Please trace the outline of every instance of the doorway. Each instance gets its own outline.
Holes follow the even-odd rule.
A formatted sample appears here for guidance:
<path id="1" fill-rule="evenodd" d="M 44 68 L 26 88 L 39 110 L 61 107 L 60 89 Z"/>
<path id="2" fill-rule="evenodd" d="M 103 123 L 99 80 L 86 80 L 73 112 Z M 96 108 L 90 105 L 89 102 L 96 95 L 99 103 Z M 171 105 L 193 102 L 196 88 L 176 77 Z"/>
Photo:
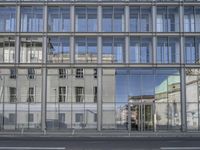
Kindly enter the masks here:
<path id="1" fill-rule="evenodd" d="M 129 113 L 130 111 L 129 118 L 129 130 L 134 131 L 154 131 L 154 114 L 155 110 L 154 103 L 152 102 L 148 103 L 146 102 L 131 102 L 133 103 L 129 103 Z"/>

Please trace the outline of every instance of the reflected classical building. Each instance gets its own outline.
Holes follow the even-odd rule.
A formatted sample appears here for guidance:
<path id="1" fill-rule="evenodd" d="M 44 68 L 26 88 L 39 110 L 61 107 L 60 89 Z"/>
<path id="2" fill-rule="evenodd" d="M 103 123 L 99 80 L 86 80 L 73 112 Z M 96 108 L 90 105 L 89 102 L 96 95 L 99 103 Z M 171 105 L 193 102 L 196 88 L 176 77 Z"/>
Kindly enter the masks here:
<path id="1" fill-rule="evenodd" d="M 141 132 L 178 131 L 186 132 L 200 130 L 200 95 L 200 73 L 199 69 L 200 51 L 200 5 L 199 0 L 140 0 L 120 0 L 116 1 L 110 0 L 77 0 L 1 0 L 0 5 L 0 120 L 0 131 L 36 131 L 78 130 L 89 129 L 98 131 L 111 130 L 130 132 L 137 131 Z"/>

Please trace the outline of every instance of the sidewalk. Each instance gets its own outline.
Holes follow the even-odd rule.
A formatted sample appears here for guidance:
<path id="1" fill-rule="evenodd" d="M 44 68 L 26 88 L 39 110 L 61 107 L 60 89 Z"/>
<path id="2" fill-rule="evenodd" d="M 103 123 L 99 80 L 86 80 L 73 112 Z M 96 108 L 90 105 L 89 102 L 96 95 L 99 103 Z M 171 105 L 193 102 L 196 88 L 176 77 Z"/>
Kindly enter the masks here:
<path id="1" fill-rule="evenodd" d="M 62 131 L 48 131 L 44 132 L 38 131 L 30 132 L 32 131 L 1 131 L 0 134 L 1 137 L 43 137 L 200 137 L 200 132 L 186 132 L 172 131 L 154 132 L 139 132 L 117 131 L 113 131 L 107 130 L 109 131 L 103 131 L 99 132 L 95 130 L 64 130 Z"/>

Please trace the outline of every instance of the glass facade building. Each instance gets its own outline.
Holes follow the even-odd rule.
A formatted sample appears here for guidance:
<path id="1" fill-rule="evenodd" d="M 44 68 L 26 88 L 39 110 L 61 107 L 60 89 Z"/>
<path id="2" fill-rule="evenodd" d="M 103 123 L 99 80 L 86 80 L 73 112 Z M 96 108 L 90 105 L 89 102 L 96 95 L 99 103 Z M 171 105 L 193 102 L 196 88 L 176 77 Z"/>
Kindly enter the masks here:
<path id="1" fill-rule="evenodd" d="M 37 131 L 90 130 L 103 131 L 142 132 L 177 131 L 181 132 L 200 131 L 200 14 L 200 0 L 120 0 L 116 1 L 112 0 L 66 0 L 3 0 L 0 3 L 0 121 L 0 131 Z"/>

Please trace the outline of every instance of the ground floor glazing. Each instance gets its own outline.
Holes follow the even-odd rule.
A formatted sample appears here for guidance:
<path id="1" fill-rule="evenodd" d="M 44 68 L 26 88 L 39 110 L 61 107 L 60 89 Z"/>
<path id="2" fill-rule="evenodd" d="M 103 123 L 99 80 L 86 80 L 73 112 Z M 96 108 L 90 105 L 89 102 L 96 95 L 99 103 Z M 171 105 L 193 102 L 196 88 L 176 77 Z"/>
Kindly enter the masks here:
<path id="1" fill-rule="evenodd" d="M 41 130 L 45 129 L 50 130 L 66 130 L 71 129 L 84 130 L 82 129 L 133 131 L 164 131 L 175 130 L 182 131 L 183 125 L 183 119 L 185 119 L 186 127 L 187 131 L 199 130 L 200 113 L 199 109 L 200 91 L 200 68 L 120 68 L 31 68 L 20 68 L 1 68 L 0 75 L 0 127 L 1 131 L 14 130 Z"/>

